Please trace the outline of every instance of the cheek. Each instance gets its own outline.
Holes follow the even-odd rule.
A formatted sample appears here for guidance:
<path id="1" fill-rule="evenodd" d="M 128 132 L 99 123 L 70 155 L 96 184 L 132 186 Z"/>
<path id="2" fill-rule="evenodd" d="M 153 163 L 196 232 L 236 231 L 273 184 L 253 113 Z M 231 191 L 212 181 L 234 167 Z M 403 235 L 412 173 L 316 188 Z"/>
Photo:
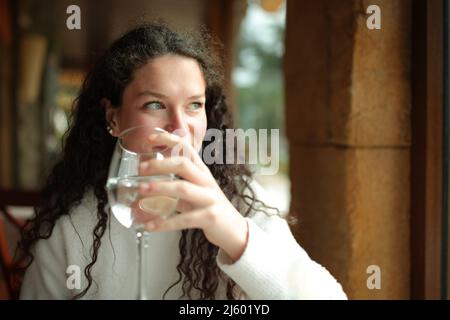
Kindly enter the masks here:
<path id="1" fill-rule="evenodd" d="M 196 151 L 200 151 L 202 144 L 202 142 L 205 136 L 207 127 L 206 114 L 205 116 L 199 119 L 193 123 L 193 133 L 192 140 L 193 138 L 192 144 L 194 147 Z"/>
<path id="2" fill-rule="evenodd" d="M 118 115 L 118 123 L 119 127 L 122 131 L 131 127 L 138 126 L 144 126 L 144 125 L 148 126 L 161 127 L 164 123 L 158 118 L 150 116 L 141 111 L 137 108 L 123 108 Z"/>

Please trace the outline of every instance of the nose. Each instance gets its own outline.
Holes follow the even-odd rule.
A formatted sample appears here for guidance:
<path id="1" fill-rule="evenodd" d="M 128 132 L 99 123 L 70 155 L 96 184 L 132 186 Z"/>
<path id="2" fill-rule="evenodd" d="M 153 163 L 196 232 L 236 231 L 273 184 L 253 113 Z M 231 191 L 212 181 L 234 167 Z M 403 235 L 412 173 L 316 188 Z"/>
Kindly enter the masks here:
<path id="1" fill-rule="evenodd" d="M 185 135 L 188 131 L 187 124 L 185 116 L 182 112 L 178 110 L 174 110 L 169 116 L 169 120 L 167 124 L 164 128 L 168 132 L 177 134 L 177 135 L 181 136 Z"/>

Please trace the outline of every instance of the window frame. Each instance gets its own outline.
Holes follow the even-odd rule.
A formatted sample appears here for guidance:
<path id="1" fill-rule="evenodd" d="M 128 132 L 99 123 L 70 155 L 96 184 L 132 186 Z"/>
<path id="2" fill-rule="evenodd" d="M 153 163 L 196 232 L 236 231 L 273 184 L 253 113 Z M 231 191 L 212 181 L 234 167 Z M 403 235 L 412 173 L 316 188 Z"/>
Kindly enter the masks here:
<path id="1" fill-rule="evenodd" d="M 442 254 L 447 245 L 443 240 L 447 226 L 443 223 L 448 215 L 448 200 L 447 189 L 448 181 L 446 163 L 444 158 L 448 153 L 444 145 L 448 140 L 444 130 L 448 121 L 443 118 L 447 113 L 444 96 L 444 13 L 444 0 L 412 0 L 412 92 L 411 127 L 412 132 L 411 157 L 411 227 L 410 231 L 411 255 L 411 270 L 410 274 L 411 294 L 411 299 L 436 299 L 447 298 L 447 285 L 443 285 L 447 275 L 446 271 L 447 261 L 446 254 Z"/>

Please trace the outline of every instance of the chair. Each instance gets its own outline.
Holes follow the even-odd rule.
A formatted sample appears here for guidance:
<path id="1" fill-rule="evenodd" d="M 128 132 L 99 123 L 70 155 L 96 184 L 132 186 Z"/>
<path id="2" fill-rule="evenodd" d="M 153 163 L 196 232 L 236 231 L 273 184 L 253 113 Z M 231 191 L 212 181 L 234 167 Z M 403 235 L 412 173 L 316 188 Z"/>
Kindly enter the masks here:
<path id="1" fill-rule="evenodd" d="M 10 299 L 14 299 L 18 298 L 18 290 L 14 287 L 12 270 L 13 258 L 13 253 L 15 249 L 15 241 L 12 239 L 18 239 L 20 234 L 21 228 L 23 227 L 26 217 L 16 217 L 13 213 L 12 207 L 30 207 L 30 209 L 38 204 L 39 200 L 39 193 L 34 191 L 10 190 L 0 189 L 0 270 L 3 274 L 7 295 Z"/>

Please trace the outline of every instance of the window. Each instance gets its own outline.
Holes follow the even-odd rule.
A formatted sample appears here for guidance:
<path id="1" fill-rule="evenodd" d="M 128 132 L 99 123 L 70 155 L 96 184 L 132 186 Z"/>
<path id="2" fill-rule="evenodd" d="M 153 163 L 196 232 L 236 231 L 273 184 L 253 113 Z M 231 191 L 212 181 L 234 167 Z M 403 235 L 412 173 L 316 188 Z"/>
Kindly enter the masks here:
<path id="1" fill-rule="evenodd" d="M 289 209 L 290 195 L 290 186 L 288 178 L 288 147 L 285 133 L 284 116 L 284 102 L 283 65 L 285 18 L 286 6 L 283 1 L 248 1 L 246 14 L 240 26 L 235 55 L 235 67 L 233 71 L 233 82 L 236 89 L 236 99 L 237 105 L 236 126 L 245 130 L 250 129 L 267 129 L 268 141 L 271 141 L 270 134 L 272 129 L 279 129 L 279 169 L 277 174 L 273 175 L 255 174 L 256 178 L 267 191 L 274 195 L 274 205 L 286 213 Z"/>

